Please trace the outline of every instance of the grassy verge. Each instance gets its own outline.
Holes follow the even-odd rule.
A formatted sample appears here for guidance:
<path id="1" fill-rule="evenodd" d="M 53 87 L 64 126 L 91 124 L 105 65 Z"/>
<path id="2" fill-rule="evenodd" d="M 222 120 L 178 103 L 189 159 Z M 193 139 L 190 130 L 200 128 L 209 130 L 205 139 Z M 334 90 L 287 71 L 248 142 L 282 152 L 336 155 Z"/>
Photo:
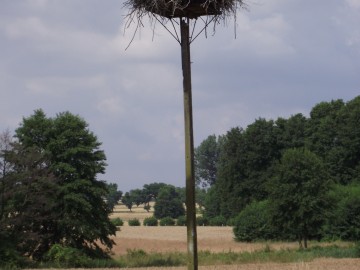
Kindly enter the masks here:
<path id="1" fill-rule="evenodd" d="M 241 252 L 241 253 L 229 251 L 229 252 L 214 253 L 209 251 L 200 251 L 198 255 L 200 265 L 215 265 L 234 264 L 257 263 L 262 263 L 275 262 L 280 263 L 303 262 L 308 262 L 318 258 L 358 258 L 360 255 L 360 251 L 358 246 L 353 245 L 345 247 L 341 247 L 336 245 L 326 246 L 325 247 L 317 246 L 304 250 L 305 249 L 299 250 L 286 249 L 280 250 L 272 250 L 268 244 L 263 250 L 251 252 Z M 119 264 L 124 267 L 159 267 L 182 266 L 186 265 L 187 257 L 185 253 L 147 253 L 141 249 L 139 250 L 129 250 L 127 254 L 116 259 Z"/>
<path id="2" fill-rule="evenodd" d="M 317 258 L 360 258 L 360 244 L 355 244 L 343 246 L 334 245 L 324 246 L 315 246 L 308 249 L 288 249 L 274 250 L 267 244 L 262 250 L 250 252 L 234 252 L 230 251 L 226 252 L 216 253 L 208 251 L 201 251 L 198 253 L 199 265 L 235 265 L 251 263 L 267 263 L 271 262 L 282 263 L 286 263 L 309 262 Z M 104 268 L 160 267 L 185 266 L 187 263 L 187 254 L 178 252 L 166 253 L 147 253 L 139 248 L 132 250 L 128 250 L 127 254 L 116 258 L 104 260 L 85 259 L 78 256 L 72 256 L 35 265 L 30 263 L 27 267 L 38 268 L 71 268 L 75 267 L 90 268 Z M 2 265 L 0 268 L 8 270 L 18 269 L 20 268 L 10 264 L 8 265 Z"/>

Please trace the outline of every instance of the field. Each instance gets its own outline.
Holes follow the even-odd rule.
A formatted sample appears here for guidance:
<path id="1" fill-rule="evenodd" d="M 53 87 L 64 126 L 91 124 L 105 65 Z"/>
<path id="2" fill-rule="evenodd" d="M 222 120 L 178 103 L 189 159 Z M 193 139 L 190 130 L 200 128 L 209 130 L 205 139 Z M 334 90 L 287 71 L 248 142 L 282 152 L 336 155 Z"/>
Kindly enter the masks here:
<path id="1" fill-rule="evenodd" d="M 128 250 L 143 250 L 147 253 L 158 252 L 162 253 L 171 252 L 186 252 L 186 228 L 177 226 L 171 227 L 143 227 L 145 226 L 134 227 L 128 226 L 127 221 L 114 238 L 116 244 L 113 249 L 114 256 L 122 255 L 126 254 Z M 298 243 L 240 243 L 233 241 L 232 227 L 198 227 L 198 247 L 199 251 L 221 252 L 226 252 L 230 251 L 235 252 L 251 252 L 264 249 L 265 247 L 269 247 L 273 250 L 288 249 L 297 249 Z M 317 270 L 324 269 L 351 270 L 360 269 L 360 259 L 329 259 L 322 258 L 309 262 L 285 263 L 256 263 L 224 266 L 226 265 L 203 266 L 198 269 L 222 269 L 226 270 L 239 269 L 262 270 L 260 269 L 299 270 Z M 137 218 L 142 221 L 144 218 L 152 215 L 152 213 L 148 213 L 140 206 L 130 211 L 122 206 L 117 206 L 114 213 L 110 218 L 119 217 L 125 221 L 130 219 Z M 167 269 L 179 270 L 188 269 L 185 267 L 158 267 L 156 268 L 130 268 L 134 270 L 139 269 L 143 270 L 146 269 L 156 270 Z"/>

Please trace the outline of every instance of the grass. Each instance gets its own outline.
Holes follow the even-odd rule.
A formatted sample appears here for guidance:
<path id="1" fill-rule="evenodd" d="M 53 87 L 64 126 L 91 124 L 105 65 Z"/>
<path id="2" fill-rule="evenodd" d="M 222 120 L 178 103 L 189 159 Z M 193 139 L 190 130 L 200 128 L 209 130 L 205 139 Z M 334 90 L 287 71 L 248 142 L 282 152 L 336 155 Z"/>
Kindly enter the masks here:
<path id="1" fill-rule="evenodd" d="M 198 255 L 199 261 L 199 265 L 205 266 L 210 265 L 235 265 L 254 263 L 290 263 L 309 262 L 319 258 L 359 258 L 359 250 L 355 245 L 346 247 L 341 247 L 336 245 L 324 246 L 317 246 L 305 250 L 303 249 L 290 249 L 272 250 L 270 246 L 268 245 L 262 250 L 251 252 L 234 252 L 232 251 L 216 253 L 208 251 L 200 251 Z M 128 250 L 128 253 L 116 259 L 118 263 L 124 267 L 162 267 L 185 266 L 187 261 L 187 254 L 178 252 L 160 253 L 148 253 L 141 249 Z"/>

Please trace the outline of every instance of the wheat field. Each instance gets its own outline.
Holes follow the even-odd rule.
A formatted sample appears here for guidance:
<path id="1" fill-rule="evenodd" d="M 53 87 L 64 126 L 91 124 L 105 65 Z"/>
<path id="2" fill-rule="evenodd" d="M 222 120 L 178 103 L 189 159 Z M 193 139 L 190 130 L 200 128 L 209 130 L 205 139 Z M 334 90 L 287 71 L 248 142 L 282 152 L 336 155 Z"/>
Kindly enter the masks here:
<path id="1" fill-rule="evenodd" d="M 167 227 L 148 227 L 142 226 L 134 227 L 128 226 L 126 222 L 113 238 L 116 244 L 113 249 L 114 256 L 127 254 L 127 250 L 134 249 L 141 249 L 148 253 L 155 252 L 186 252 L 186 227 L 173 226 Z M 226 252 L 230 251 L 237 252 L 242 252 L 247 251 L 249 252 L 264 249 L 267 244 L 272 250 L 283 249 L 294 249 L 298 248 L 298 243 L 240 243 L 234 241 L 232 227 L 197 227 L 198 245 L 198 250 L 202 251 L 221 252 Z M 199 269 L 204 270 L 233 270 L 237 269 L 242 270 L 306 270 L 360 270 L 360 259 L 329 259 L 322 258 L 309 262 L 287 263 L 260 263 L 233 265 L 200 266 Z M 119 217 L 125 221 L 136 218 L 142 222 L 144 218 L 152 216 L 152 211 L 146 212 L 142 206 L 134 207 L 131 212 L 123 206 L 119 204 L 110 218 Z M 152 270 L 186 270 L 188 267 L 151 267 L 147 268 L 123 268 L 121 269 L 143 270 L 147 269 Z"/>

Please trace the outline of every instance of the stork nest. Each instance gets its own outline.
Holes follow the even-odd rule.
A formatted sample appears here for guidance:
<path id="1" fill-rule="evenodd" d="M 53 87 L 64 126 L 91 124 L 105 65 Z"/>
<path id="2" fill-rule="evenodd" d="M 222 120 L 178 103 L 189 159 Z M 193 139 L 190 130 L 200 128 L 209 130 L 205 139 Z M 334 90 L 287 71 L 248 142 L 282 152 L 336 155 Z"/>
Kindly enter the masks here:
<path id="1" fill-rule="evenodd" d="M 143 18 L 141 17 L 148 15 L 151 17 L 156 14 L 161 16 L 163 19 L 182 18 L 186 18 L 195 19 L 201 16 L 214 16 L 218 19 L 224 19 L 228 16 L 235 16 L 238 8 L 245 7 L 244 0 L 127 0 L 123 5 L 131 11 L 127 14 L 131 17 Z"/>

